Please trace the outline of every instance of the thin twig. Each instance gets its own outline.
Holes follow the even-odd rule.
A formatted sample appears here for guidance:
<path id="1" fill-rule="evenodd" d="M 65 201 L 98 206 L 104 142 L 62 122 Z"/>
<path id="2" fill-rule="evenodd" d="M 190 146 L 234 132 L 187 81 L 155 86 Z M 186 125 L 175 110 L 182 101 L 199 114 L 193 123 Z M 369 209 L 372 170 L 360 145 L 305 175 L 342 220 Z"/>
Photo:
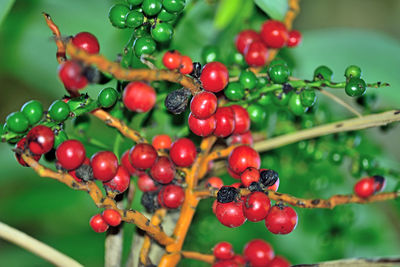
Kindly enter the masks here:
<path id="1" fill-rule="evenodd" d="M 318 92 L 319 91 L 323 94 L 330 98 L 334 101 L 342 106 L 355 115 L 359 117 L 362 117 L 362 114 L 360 113 L 351 106 L 345 102 L 340 98 L 333 94 L 321 88 L 318 88 Z"/>
<path id="2" fill-rule="evenodd" d="M 203 254 L 198 252 L 190 251 L 181 251 L 181 253 L 182 257 L 190 259 L 193 259 L 205 262 L 211 264 L 213 264 L 215 260 L 215 259 L 214 255 L 210 254 Z"/>

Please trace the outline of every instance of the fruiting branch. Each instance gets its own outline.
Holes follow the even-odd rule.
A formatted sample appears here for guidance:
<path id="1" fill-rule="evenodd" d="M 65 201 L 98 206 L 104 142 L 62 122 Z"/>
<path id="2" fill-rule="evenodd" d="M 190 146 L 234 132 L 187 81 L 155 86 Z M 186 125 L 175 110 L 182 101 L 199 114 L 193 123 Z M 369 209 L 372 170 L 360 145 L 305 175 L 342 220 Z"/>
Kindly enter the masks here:
<path id="1" fill-rule="evenodd" d="M 330 98 L 337 103 L 345 108 L 352 113 L 358 117 L 362 117 L 362 114 L 360 113 L 351 106 L 345 102 L 340 98 L 333 94 L 321 88 L 318 88 L 318 92 L 319 91 L 326 96 Z"/>
<path id="2" fill-rule="evenodd" d="M 214 255 L 210 254 L 203 254 L 198 252 L 190 251 L 181 251 L 181 253 L 182 257 L 190 259 L 192 259 L 205 262 L 211 264 L 213 264 L 215 260 L 215 259 Z"/>

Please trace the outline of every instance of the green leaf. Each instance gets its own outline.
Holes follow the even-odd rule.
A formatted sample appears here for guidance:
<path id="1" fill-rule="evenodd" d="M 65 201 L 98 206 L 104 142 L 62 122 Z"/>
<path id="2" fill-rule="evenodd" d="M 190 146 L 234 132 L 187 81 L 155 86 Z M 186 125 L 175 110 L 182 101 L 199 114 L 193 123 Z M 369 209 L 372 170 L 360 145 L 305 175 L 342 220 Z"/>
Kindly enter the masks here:
<path id="1" fill-rule="evenodd" d="M 288 9 L 288 1 L 286 0 L 254 0 L 254 1 L 259 8 L 260 8 L 268 15 L 273 19 L 279 20 L 283 20 Z"/>
<path id="2" fill-rule="evenodd" d="M 239 13 L 241 5 L 242 0 L 222 0 L 219 5 L 216 14 L 214 22 L 215 27 L 218 29 L 222 29 L 226 27 L 236 16 Z"/>
<path id="3" fill-rule="evenodd" d="M 1 25 L 4 19 L 7 15 L 11 9 L 15 1 L 16 0 L 3 0 L 1 1 L 0 2 L 0 25 Z"/>

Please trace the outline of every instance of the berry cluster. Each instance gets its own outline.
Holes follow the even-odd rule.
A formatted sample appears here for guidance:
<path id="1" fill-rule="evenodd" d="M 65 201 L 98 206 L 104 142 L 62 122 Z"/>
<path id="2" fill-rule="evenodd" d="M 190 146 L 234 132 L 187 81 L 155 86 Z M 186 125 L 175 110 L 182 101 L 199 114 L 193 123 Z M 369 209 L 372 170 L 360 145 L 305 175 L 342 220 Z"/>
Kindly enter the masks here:
<path id="1" fill-rule="evenodd" d="M 386 183 L 385 178 L 379 175 L 374 175 L 376 176 L 361 178 L 354 186 L 354 193 L 358 196 L 362 198 L 367 198 L 378 192 L 382 191 L 384 188 Z"/>
<path id="2" fill-rule="evenodd" d="M 182 74 L 190 74 L 193 72 L 194 66 L 193 68 L 193 63 L 190 57 L 185 55 L 181 55 L 177 50 L 172 50 L 164 53 L 162 60 L 163 65 L 168 69 L 171 70 L 178 70 Z"/>
<path id="3" fill-rule="evenodd" d="M 107 209 L 102 212 L 102 214 L 97 214 L 91 217 L 89 223 L 92 228 L 95 232 L 100 233 L 107 231 L 110 225 L 114 227 L 118 226 L 121 222 L 121 216 L 119 212 L 113 209 Z"/>

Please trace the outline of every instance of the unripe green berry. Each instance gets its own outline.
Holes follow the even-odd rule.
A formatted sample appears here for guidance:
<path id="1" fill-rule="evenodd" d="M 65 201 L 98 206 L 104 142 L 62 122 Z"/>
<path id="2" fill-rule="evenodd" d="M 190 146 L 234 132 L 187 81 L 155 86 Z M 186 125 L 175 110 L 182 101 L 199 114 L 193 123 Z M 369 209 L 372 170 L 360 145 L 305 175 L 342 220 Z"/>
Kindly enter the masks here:
<path id="1" fill-rule="evenodd" d="M 257 127 L 264 123 L 267 115 L 265 108 L 257 104 L 252 104 L 248 106 L 247 111 L 249 115 L 252 125 L 253 127 L 253 124 Z"/>
<path id="2" fill-rule="evenodd" d="M 230 100 L 235 101 L 243 99 L 244 95 L 245 97 L 245 92 L 244 88 L 241 83 L 237 82 L 232 82 L 228 84 L 228 86 L 224 89 L 224 93 L 226 97 Z"/>
<path id="3" fill-rule="evenodd" d="M 290 98 L 289 101 L 289 108 L 293 113 L 294 114 L 298 116 L 302 115 L 308 108 L 303 106 L 302 104 L 300 95 L 296 93 L 293 93 Z"/>
<path id="4" fill-rule="evenodd" d="M 268 69 L 268 73 L 270 78 L 273 82 L 278 84 L 282 84 L 288 81 L 290 74 L 289 68 L 287 66 L 279 64 L 275 64 L 277 65 L 270 65 Z"/>
<path id="5" fill-rule="evenodd" d="M 29 121 L 25 114 L 21 112 L 14 112 L 10 114 L 9 114 L 6 119 L 6 125 L 3 127 L 7 127 L 8 129 L 9 130 L 16 133 L 22 133 L 26 131 L 28 129 L 29 125 Z"/>
<path id="6" fill-rule="evenodd" d="M 170 13 L 164 9 L 163 8 L 157 16 L 157 19 L 161 21 L 162 22 L 168 22 L 173 20 L 177 18 L 177 15 L 172 13 Z"/>
<path id="7" fill-rule="evenodd" d="M 126 26 L 132 28 L 136 28 L 142 25 L 144 21 L 144 17 L 143 14 L 137 11 L 130 11 L 126 16 Z"/>
<path id="8" fill-rule="evenodd" d="M 304 107 L 310 107 L 314 105 L 316 101 L 316 95 L 315 90 L 311 89 L 306 89 L 308 90 L 303 90 L 300 95 L 301 99 L 301 102 Z"/>
<path id="9" fill-rule="evenodd" d="M 139 5 L 144 1 L 142 0 L 127 0 L 128 4 L 135 6 Z"/>
<path id="10" fill-rule="evenodd" d="M 336 165 L 340 165 L 343 161 L 343 153 L 342 153 L 339 151 L 332 151 L 329 156 L 330 161 L 334 164 Z"/>
<path id="11" fill-rule="evenodd" d="M 347 79 L 354 78 L 360 78 L 362 73 L 360 67 L 359 67 L 355 65 L 351 65 L 347 67 L 345 71 L 345 76 Z"/>
<path id="12" fill-rule="evenodd" d="M 126 27 L 126 17 L 128 13 L 130 10 L 126 5 L 120 4 L 115 4 L 110 8 L 108 16 L 111 23 L 114 27 L 121 28 L 121 29 Z"/>
<path id="13" fill-rule="evenodd" d="M 267 85 L 268 83 L 268 79 L 264 77 L 258 77 L 257 79 L 256 88 L 261 88 Z"/>
<path id="14" fill-rule="evenodd" d="M 144 0 L 142 4 L 142 8 L 144 13 L 148 16 L 153 16 L 158 14 L 161 10 L 163 6 L 161 0 Z"/>
<path id="15" fill-rule="evenodd" d="M 140 57 L 145 54 L 147 54 L 148 55 L 153 53 L 156 49 L 156 44 L 155 42 L 152 38 L 148 37 L 139 37 L 141 38 L 137 38 L 134 43 L 134 48 L 135 54 L 139 57 Z"/>
<path id="16" fill-rule="evenodd" d="M 243 87 L 250 90 L 254 88 L 256 86 L 257 82 L 257 78 L 255 74 L 252 71 L 248 70 L 244 70 L 240 73 L 239 77 L 239 80 Z"/>
<path id="17" fill-rule="evenodd" d="M 108 87 L 110 88 L 105 88 L 101 90 L 98 96 L 98 101 L 101 106 L 105 108 L 108 108 L 114 105 L 116 102 L 118 98 L 118 93 L 114 88 Z"/>
<path id="18" fill-rule="evenodd" d="M 281 59 L 275 59 L 271 61 L 269 65 L 269 67 L 277 65 L 282 65 L 288 67 L 287 62 L 285 60 Z"/>
<path id="19" fill-rule="evenodd" d="M 288 104 L 290 94 L 286 94 L 281 90 L 275 90 L 273 93 L 274 96 L 272 98 L 273 102 L 278 105 L 280 106 L 284 106 Z"/>
<path id="20" fill-rule="evenodd" d="M 172 38 L 173 32 L 173 28 L 170 24 L 163 22 L 159 22 L 161 23 L 157 23 L 151 30 L 151 34 L 154 40 L 158 42 L 164 42 L 168 41 Z"/>
<path id="21" fill-rule="evenodd" d="M 205 46 L 202 51 L 201 56 L 202 60 L 204 63 L 208 63 L 216 61 L 220 61 L 220 56 L 218 48 L 215 46 Z"/>
<path id="22" fill-rule="evenodd" d="M 236 52 L 230 57 L 231 59 L 233 64 L 235 64 L 241 66 L 245 66 L 246 64 L 244 57 L 241 53 L 237 52 Z"/>
<path id="23" fill-rule="evenodd" d="M 350 78 L 345 87 L 345 90 L 346 94 L 352 97 L 358 96 L 362 96 L 366 91 L 366 84 L 364 80 L 359 78 Z"/>
<path id="24" fill-rule="evenodd" d="M 264 95 L 263 93 L 257 102 L 260 106 L 267 107 L 271 104 L 272 98 L 273 97 L 271 93 L 264 93 Z"/>
<path id="25" fill-rule="evenodd" d="M 325 66 L 320 66 L 316 68 L 314 72 L 314 80 L 322 80 L 331 81 L 333 76 L 333 72 L 329 67 Z"/>
<path id="26" fill-rule="evenodd" d="M 27 102 L 22 106 L 21 111 L 27 117 L 29 121 L 30 125 L 32 125 L 38 122 L 39 122 L 43 115 L 43 107 L 41 103 L 39 101 L 35 100 L 32 100 Z"/>
<path id="27" fill-rule="evenodd" d="M 51 119 L 58 122 L 61 122 L 68 118 L 70 111 L 68 104 L 61 100 L 57 100 L 53 102 L 49 108 L 48 113 Z"/>
<path id="28" fill-rule="evenodd" d="M 163 0 L 163 2 L 162 3 L 164 8 L 169 12 L 174 13 L 178 13 L 182 11 L 184 9 L 185 5 L 185 0 Z"/>

